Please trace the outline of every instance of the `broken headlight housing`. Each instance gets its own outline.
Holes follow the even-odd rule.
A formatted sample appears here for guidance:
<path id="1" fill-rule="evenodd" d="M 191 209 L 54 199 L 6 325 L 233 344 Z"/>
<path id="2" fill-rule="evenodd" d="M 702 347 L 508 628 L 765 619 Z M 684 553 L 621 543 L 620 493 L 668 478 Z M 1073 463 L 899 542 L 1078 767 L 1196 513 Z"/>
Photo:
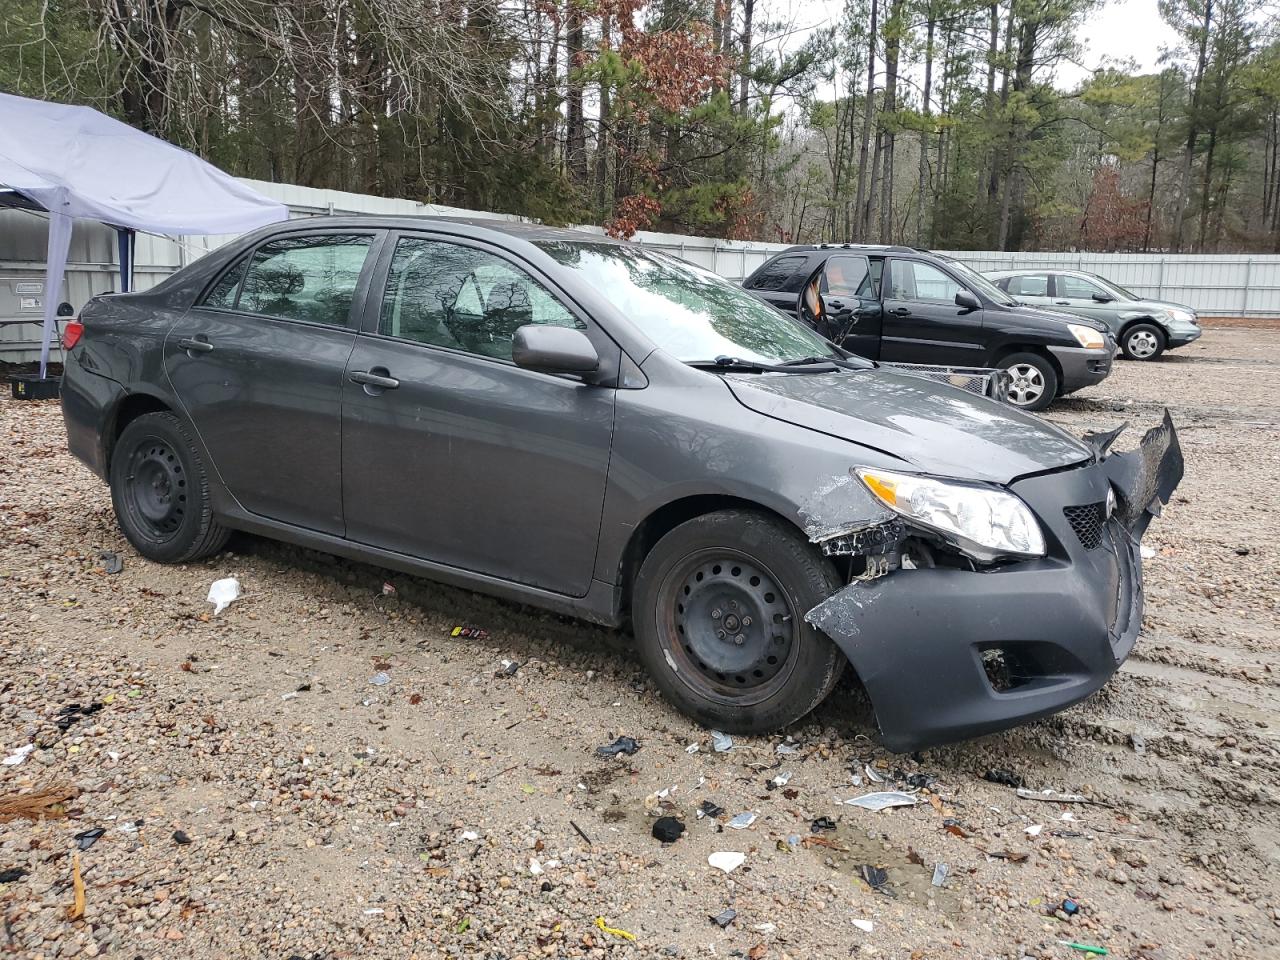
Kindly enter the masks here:
<path id="1" fill-rule="evenodd" d="M 855 472 L 867 488 L 881 503 L 920 526 L 937 531 L 956 540 L 960 546 L 978 547 L 981 553 L 1003 556 L 1042 556 L 1045 552 L 1045 543 L 1042 531 L 1033 513 L 1021 499 L 1011 493 L 996 488 L 949 482 L 931 478 L 858 467 Z"/>

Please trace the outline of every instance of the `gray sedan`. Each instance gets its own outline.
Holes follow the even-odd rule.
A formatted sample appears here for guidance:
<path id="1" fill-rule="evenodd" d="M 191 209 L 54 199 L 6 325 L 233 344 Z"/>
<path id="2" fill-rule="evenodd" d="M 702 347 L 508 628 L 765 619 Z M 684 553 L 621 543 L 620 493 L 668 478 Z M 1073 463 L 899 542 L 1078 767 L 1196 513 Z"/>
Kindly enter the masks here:
<path id="1" fill-rule="evenodd" d="M 1182 475 L 1177 439 L 1167 416 L 1135 453 L 1108 453 L 1116 432 L 1078 439 L 1022 410 L 852 356 L 728 281 L 673 258 L 589 234 L 489 221 L 331 217 L 272 226 L 226 246 L 146 292 L 96 297 L 67 329 L 62 400 L 70 450 L 110 485 L 118 523 L 135 550 L 152 562 L 187 563 L 219 551 L 233 529 L 280 539 L 632 631 L 637 653 L 668 700 L 701 723 L 734 733 L 772 731 L 802 718 L 831 692 L 848 662 L 866 687 L 887 745 L 902 750 L 980 734 L 1062 709 L 1099 689 L 1132 650 L 1144 609 L 1139 539 Z"/>
<path id="2" fill-rule="evenodd" d="M 1132 360 L 1156 360 L 1166 350 L 1186 345 L 1198 339 L 1202 332 L 1195 312 L 1187 306 L 1142 297 L 1107 279 L 1087 272 L 1058 270 L 989 271 L 986 275 L 1002 289 L 1025 304 L 1103 321 L 1110 327 L 1125 357 Z"/>

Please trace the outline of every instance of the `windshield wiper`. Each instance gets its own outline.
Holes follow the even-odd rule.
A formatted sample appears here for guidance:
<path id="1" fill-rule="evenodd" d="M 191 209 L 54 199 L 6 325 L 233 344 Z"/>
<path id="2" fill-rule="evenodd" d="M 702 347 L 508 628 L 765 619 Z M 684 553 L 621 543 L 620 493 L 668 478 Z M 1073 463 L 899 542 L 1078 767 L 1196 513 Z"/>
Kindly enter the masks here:
<path id="1" fill-rule="evenodd" d="M 858 370 L 872 369 L 878 366 L 875 362 L 855 355 L 845 358 L 816 355 L 782 362 L 779 366 L 786 367 L 805 366 L 821 364 L 829 364 L 843 369 Z"/>
<path id="2" fill-rule="evenodd" d="M 773 364 L 747 360 L 726 356 L 720 356 L 712 360 L 703 360 L 685 361 L 688 365 L 696 368 L 725 371 L 798 373 L 816 373 L 831 372 L 826 367 L 834 368 L 843 362 L 835 358 L 817 358 L 823 366 L 796 366 L 794 361 L 789 361 L 782 364 Z"/>

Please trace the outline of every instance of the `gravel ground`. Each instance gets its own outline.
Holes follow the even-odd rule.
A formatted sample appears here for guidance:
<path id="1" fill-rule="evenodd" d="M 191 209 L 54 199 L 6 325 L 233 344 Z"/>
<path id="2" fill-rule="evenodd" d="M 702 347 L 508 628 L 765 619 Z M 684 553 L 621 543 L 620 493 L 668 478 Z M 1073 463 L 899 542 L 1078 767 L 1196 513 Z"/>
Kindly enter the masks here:
<path id="1" fill-rule="evenodd" d="M 898 757 L 876 745 L 865 704 L 848 680 L 816 715 L 793 731 L 797 752 L 778 754 L 782 738 L 738 738 L 729 752 L 714 753 L 709 735 L 663 705 L 619 634 L 451 589 L 243 536 L 213 561 L 170 568 L 141 561 L 117 533 L 106 488 L 67 455 L 56 404 L 0 402 L 0 757 L 34 744 L 22 762 L 0 766 L 0 955 L 239 958 L 574 957 L 1085 957 L 1057 941 L 1101 945 L 1120 958 L 1259 958 L 1280 956 L 1280 697 L 1280 443 L 1280 330 L 1213 329 L 1196 345 L 1155 364 L 1121 363 L 1110 380 L 1059 405 L 1050 416 L 1077 432 L 1133 421 L 1129 444 L 1170 405 L 1189 467 L 1175 500 L 1149 533 L 1148 612 L 1134 657 L 1101 694 L 1055 718 L 975 742 Z M 915 806 L 874 813 L 836 803 L 868 790 L 868 765 L 894 787 L 929 782 Z M 1030 802 L 982 776 L 998 766 L 1035 786 L 1082 793 L 1091 804 Z M 238 576 L 246 594 L 216 618 L 204 598 L 211 581 Z M 650 836 L 654 813 L 682 817 L 688 831 L 670 846 Z M 642 743 L 635 755 L 601 760 L 594 749 L 625 733 Z M 707 865 L 714 851 L 745 853 L 745 863 L 729 875 Z M 5 816 L 46 792 L 46 819 Z M 862 875 L 864 864 L 886 868 L 888 892 L 876 892 Z M 450 638 L 451 627 L 476 624 L 486 639 Z M 81 853 L 74 835 L 97 827 L 106 832 Z M 124 570 L 105 573 L 100 551 L 117 552 Z M 759 817 L 741 831 L 725 821 L 748 810 Z M 737 917 L 723 930 L 708 919 L 732 906 Z M 708 799 L 726 811 L 719 819 L 694 813 Z M 936 863 L 949 868 L 944 887 L 931 886 Z M 766 781 L 787 771 L 790 783 L 770 790 Z M 84 912 L 77 914 L 77 857 Z"/>

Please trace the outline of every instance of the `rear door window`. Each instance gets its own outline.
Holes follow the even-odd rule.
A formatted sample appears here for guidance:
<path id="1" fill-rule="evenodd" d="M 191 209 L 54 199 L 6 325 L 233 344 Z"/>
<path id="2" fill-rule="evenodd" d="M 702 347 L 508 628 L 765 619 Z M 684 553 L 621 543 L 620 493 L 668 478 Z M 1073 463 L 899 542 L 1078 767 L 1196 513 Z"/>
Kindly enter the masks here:
<path id="1" fill-rule="evenodd" d="M 798 291 L 804 280 L 804 267 L 808 258 L 804 255 L 791 255 L 777 258 L 760 269 L 745 286 L 749 289 L 772 291 Z"/>
<path id="2" fill-rule="evenodd" d="M 362 269 L 373 238 L 367 235 L 341 234 L 314 234 L 285 237 L 265 243 L 256 250 L 249 265 L 236 305 L 239 311 L 293 320 L 336 326 L 347 325 Z"/>
<path id="3" fill-rule="evenodd" d="M 1003 287 L 1009 294 L 1016 296 L 1045 297 L 1049 296 L 1048 289 L 1048 274 L 1039 274 L 1035 275 L 1016 276 L 1008 279 Z"/>

